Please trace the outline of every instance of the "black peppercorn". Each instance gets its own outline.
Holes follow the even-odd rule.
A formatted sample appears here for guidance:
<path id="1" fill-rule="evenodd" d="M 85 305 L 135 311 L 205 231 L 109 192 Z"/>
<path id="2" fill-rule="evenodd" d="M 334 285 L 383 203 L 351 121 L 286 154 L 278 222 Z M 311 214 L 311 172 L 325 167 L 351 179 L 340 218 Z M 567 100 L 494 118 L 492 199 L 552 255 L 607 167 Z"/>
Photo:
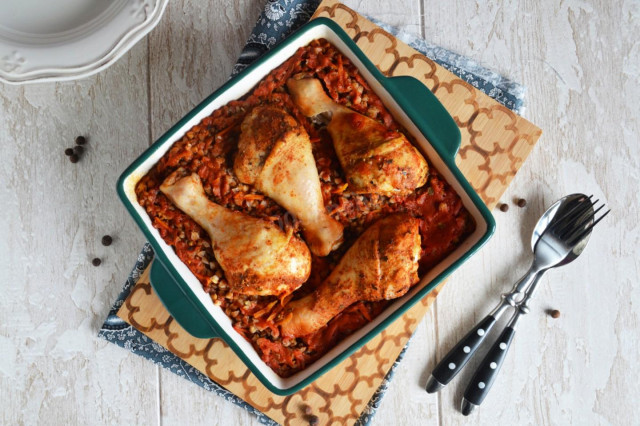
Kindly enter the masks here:
<path id="1" fill-rule="evenodd" d="M 82 146 L 78 145 L 74 147 L 73 152 L 77 155 L 79 156 L 80 155 L 84 152 L 84 148 Z"/>
<path id="2" fill-rule="evenodd" d="M 96 267 L 100 265 L 101 263 L 101 259 L 99 258 L 94 258 L 92 261 L 93 266 L 97 266 Z"/>
<path id="3" fill-rule="evenodd" d="M 69 159 L 71 163 L 77 163 L 79 160 L 79 158 L 77 154 L 73 154 L 69 156 Z"/>
<path id="4" fill-rule="evenodd" d="M 77 136 L 75 140 L 75 143 L 78 145 L 84 145 L 86 142 L 86 138 L 83 136 Z"/>
<path id="5" fill-rule="evenodd" d="M 556 319 L 560 317 L 560 311 L 558 310 L 551 310 L 549 313 L 550 316 L 554 319 Z"/>
<path id="6" fill-rule="evenodd" d="M 507 212 L 509 210 L 509 206 L 507 204 L 503 203 L 502 203 L 499 208 L 502 212 Z"/>
<path id="7" fill-rule="evenodd" d="M 309 425 L 312 426 L 316 426 L 319 424 L 319 420 L 318 416 L 312 415 L 308 417 Z"/>
<path id="8" fill-rule="evenodd" d="M 64 152 L 66 156 L 70 156 L 73 155 L 74 151 L 72 148 L 66 148 Z"/>
<path id="9" fill-rule="evenodd" d="M 517 201 L 518 208 L 519 207 L 525 207 L 527 203 L 525 199 L 522 198 Z"/>
<path id="10" fill-rule="evenodd" d="M 104 246 L 108 246 L 112 244 L 113 240 L 111 236 L 109 235 L 104 235 L 101 240 L 102 245 Z"/>

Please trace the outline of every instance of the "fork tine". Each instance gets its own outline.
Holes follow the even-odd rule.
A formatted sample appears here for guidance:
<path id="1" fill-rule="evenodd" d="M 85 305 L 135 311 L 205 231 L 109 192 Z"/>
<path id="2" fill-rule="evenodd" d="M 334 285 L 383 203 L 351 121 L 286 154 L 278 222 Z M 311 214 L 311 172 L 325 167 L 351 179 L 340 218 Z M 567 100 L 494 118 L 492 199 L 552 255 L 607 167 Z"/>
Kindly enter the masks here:
<path id="1" fill-rule="evenodd" d="M 575 211 L 583 208 L 584 204 L 582 203 L 586 200 L 582 199 L 566 212 L 561 214 L 557 219 L 558 220 L 554 220 L 555 224 L 550 228 L 553 229 L 557 229 L 560 225 L 562 223 L 566 223 L 563 221 L 569 217 L 574 214 Z M 593 194 L 586 199 L 589 200 L 593 197 Z"/>
<path id="2" fill-rule="evenodd" d="M 579 222 L 576 222 L 574 226 L 566 231 L 566 232 L 559 236 L 559 238 L 569 245 L 569 241 L 577 240 L 576 236 L 585 234 L 593 226 L 591 226 L 594 220 L 595 215 L 592 210 L 588 215 L 582 217 Z"/>
<path id="3" fill-rule="evenodd" d="M 587 226 L 584 230 L 577 235 L 571 236 L 567 241 L 568 245 L 573 245 L 577 243 L 589 233 L 590 233 L 597 223 L 599 223 L 603 218 L 609 214 L 611 210 L 609 209 L 600 217 Z M 596 212 L 602 209 L 603 204 Z"/>
<path id="4" fill-rule="evenodd" d="M 593 196 L 592 195 L 581 201 L 574 206 L 565 213 L 562 214 L 550 231 L 558 235 L 565 232 L 568 228 L 568 227 L 572 227 L 575 222 L 576 218 L 581 216 L 592 207 L 594 203 L 589 202 Z M 594 201 L 598 202 L 599 200 Z"/>
<path id="5" fill-rule="evenodd" d="M 606 206 L 603 204 L 594 211 L 593 216 L 595 217 L 596 214 Z"/>
<path id="6" fill-rule="evenodd" d="M 610 213 L 611 210 L 609 209 L 599 218 L 591 225 L 591 229 L 592 228 L 606 216 Z"/>
<path id="7" fill-rule="evenodd" d="M 578 217 L 571 223 L 562 231 L 557 233 L 560 239 L 567 240 L 571 238 L 578 232 L 585 227 L 589 225 L 589 222 L 593 222 L 593 220 L 598 212 L 605 206 L 603 204 L 594 211 L 593 209 L 589 209 Z M 595 204 L 600 200 L 595 200 L 593 207 L 595 207 Z"/>

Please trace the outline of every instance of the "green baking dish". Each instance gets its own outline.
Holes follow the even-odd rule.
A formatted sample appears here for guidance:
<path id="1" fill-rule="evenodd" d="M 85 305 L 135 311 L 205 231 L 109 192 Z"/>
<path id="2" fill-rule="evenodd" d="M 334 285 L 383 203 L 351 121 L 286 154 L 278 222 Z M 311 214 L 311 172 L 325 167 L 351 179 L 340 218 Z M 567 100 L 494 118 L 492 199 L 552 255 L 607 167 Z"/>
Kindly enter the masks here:
<path id="1" fill-rule="evenodd" d="M 152 285 L 165 306 L 179 324 L 188 332 L 198 338 L 222 338 L 242 360 L 256 377 L 272 392 L 279 395 L 291 394 L 306 386 L 360 348 L 421 299 L 480 248 L 494 232 L 495 222 L 489 210 L 456 166 L 454 159 L 460 145 L 460 131 L 452 118 L 438 100 L 422 83 L 411 77 L 386 77 L 373 65 L 345 32 L 333 20 L 318 18 L 305 25 L 203 101 L 160 138 L 125 170 L 118 181 L 117 190 L 122 201 L 154 249 L 156 254 L 150 276 Z M 250 91 L 261 79 L 287 59 L 299 48 L 318 38 L 326 38 L 356 65 L 373 90 L 378 94 L 398 122 L 413 136 L 421 150 L 460 195 L 464 204 L 476 221 L 476 230 L 452 253 L 429 272 L 409 293 L 398 299 L 370 323 L 347 338 L 310 366 L 288 378 L 281 378 L 263 362 L 249 342 L 233 330 L 229 318 L 211 300 L 195 277 L 163 240 L 138 202 L 134 189 L 136 184 L 163 155 L 178 140 L 192 127 L 218 108 Z"/>

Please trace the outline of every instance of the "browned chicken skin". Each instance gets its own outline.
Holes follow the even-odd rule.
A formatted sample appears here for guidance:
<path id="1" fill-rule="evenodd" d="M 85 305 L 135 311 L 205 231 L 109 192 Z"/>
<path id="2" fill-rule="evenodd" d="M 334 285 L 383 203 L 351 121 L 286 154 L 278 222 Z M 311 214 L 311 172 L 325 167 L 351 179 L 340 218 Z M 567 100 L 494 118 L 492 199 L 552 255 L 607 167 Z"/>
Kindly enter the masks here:
<path id="1" fill-rule="evenodd" d="M 421 239 L 419 231 L 419 220 L 407 214 L 401 213 L 391 215 L 376 222 L 365 231 L 349 249 L 329 276 L 314 292 L 298 300 L 290 302 L 285 308 L 281 325 L 282 335 L 292 337 L 303 336 L 318 330 L 339 313 L 350 305 L 358 301 L 376 301 L 401 297 L 419 280 L 417 272 L 421 249 Z"/>
<path id="2" fill-rule="evenodd" d="M 298 218 L 303 228 L 303 234 L 313 253 L 324 257 L 342 242 L 343 226 L 328 215 L 325 207 L 319 178 L 308 134 L 300 124 L 281 107 L 269 105 L 255 107 L 246 117 L 242 123 L 237 155 L 234 162 L 234 171 L 241 182 L 253 185 L 260 191 L 277 202 Z"/>
<path id="3" fill-rule="evenodd" d="M 382 124 L 335 102 L 326 94 L 320 81 L 314 78 L 288 79 L 287 86 L 296 104 L 305 115 L 309 117 L 328 112 L 333 115 L 327 129 L 333 140 L 334 147 L 348 180 L 350 190 L 362 193 L 377 193 L 385 195 L 407 194 L 426 183 L 428 172 L 427 162 L 421 154 L 402 133 L 390 131 Z"/>
<path id="4" fill-rule="evenodd" d="M 211 201 L 207 198 L 197 173 L 178 179 L 175 174 L 169 176 L 160 187 L 161 191 L 180 209 L 205 229 L 210 236 L 215 257 L 222 268 L 233 292 L 249 295 L 271 295 L 282 296 L 292 292 L 308 279 L 311 267 L 311 256 L 305 243 L 290 233 L 285 233 L 277 226 L 264 220 L 252 217 L 244 213 L 230 210 Z"/>

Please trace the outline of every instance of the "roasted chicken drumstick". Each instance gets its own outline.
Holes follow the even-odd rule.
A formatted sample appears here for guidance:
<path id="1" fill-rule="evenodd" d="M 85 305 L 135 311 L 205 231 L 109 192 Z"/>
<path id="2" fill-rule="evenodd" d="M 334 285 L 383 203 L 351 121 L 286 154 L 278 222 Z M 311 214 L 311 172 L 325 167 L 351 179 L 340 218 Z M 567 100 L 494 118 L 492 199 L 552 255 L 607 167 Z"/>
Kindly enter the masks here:
<path id="1" fill-rule="evenodd" d="M 401 297 L 419 280 L 417 272 L 421 249 L 421 238 L 419 232 L 419 220 L 407 214 L 400 213 L 391 215 L 376 222 L 365 231 L 349 249 L 325 281 L 312 293 L 300 299 L 288 303 L 285 307 L 281 322 L 281 328 L 283 336 L 294 337 L 304 336 L 321 328 L 335 316 L 350 305 L 358 301 L 376 301 Z"/>
<path id="2" fill-rule="evenodd" d="M 298 218 L 303 228 L 303 234 L 313 253 L 324 257 L 342 242 L 343 226 L 327 214 L 325 207 L 317 170 L 308 134 L 300 124 L 281 107 L 269 105 L 255 107 L 246 117 L 242 123 L 237 155 L 234 162 L 234 171 L 241 182 L 253 185 L 260 191 L 277 202 Z"/>
<path id="3" fill-rule="evenodd" d="M 282 296 L 292 292 L 308 279 L 311 266 L 311 257 L 306 244 L 291 233 L 284 233 L 279 227 L 267 221 L 252 217 L 244 213 L 230 210 L 209 200 L 205 193 L 198 175 L 194 174 L 179 178 L 175 174 L 168 177 L 160 187 L 161 191 L 181 210 L 203 227 L 210 237 L 215 257 L 222 268 L 232 291 L 248 295 L 271 295 Z"/>
<path id="4" fill-rule="evenodd" d="M 378 193 L 384 195 L 407 194 L 426 183 L 428 172 L 427 162 L 421 154 L 402 133 L 388 130 L 384 125 L 373 119 L 352 110 L 333 101 L 325 92 L 320 81 L 314 78 L 288 79 L 287 86 L 296 104 L 306 116 L 310 117 L 329 112 L 332 117 L 327 129 L 333 140 L 333 144 L 339 160 L 345 172 L 351 190 L 360 193 Z"/>

